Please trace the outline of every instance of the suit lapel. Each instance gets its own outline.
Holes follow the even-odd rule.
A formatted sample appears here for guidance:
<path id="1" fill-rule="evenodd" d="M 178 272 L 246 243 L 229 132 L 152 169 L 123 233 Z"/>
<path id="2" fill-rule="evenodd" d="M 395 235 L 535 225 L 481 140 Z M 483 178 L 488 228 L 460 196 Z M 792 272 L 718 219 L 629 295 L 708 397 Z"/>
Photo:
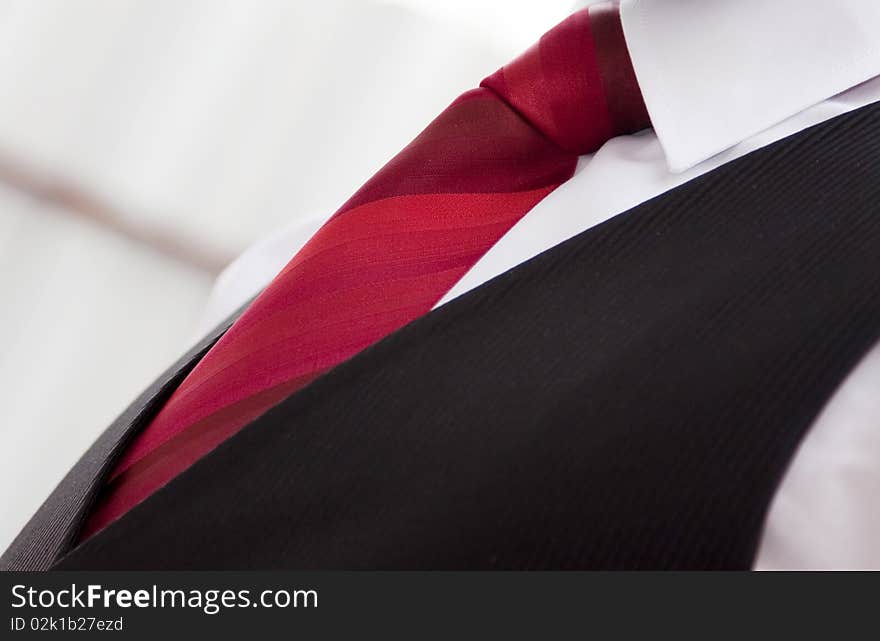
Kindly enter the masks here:
<path id="1" fill-rule="evenodd" d="M 47 569 L 68 550 L 75 540 L 82 522 L 107 474 L 132 437 L 145 425 L 171 393 L 244 309 L 245 305 L 206 336 L 169 368 L 126 409 L 94 443 L 68 473 L 27 524 L 0 559 L 0 568 L 11 571 L 20 570 L 27 571 Z"/>

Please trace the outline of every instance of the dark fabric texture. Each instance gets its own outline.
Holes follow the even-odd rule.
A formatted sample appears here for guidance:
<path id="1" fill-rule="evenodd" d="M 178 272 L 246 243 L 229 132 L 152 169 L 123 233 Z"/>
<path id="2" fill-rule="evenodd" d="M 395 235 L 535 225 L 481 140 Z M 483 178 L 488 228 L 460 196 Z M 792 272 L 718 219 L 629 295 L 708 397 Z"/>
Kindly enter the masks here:
<path id="1" fill-rule="evenodd" d="M 593 228 L 396 332 L 272 409 L 119 520 L 60 559 L 55 568 L 484 568 L 745 569 L 751 566 L 770 499 L 805 432 L 844 377 L 880 336 L 880 106 L 870 106 L 758 151 Z"/>

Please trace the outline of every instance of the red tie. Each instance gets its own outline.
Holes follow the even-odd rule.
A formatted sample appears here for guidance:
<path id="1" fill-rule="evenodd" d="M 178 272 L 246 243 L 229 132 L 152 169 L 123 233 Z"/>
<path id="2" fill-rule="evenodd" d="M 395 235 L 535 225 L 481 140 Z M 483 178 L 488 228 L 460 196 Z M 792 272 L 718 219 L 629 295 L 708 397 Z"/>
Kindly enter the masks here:
<path id="1" fill-rule="evenodd" d="M 118 462 L 81 534 L 82 539 L 106 526 L 264 412 L 323 373 L 425 313 L 528 211 L 573 174 L 578 155 L 592 152 L 613 137 L 650 126 L 628 55 L 615 2 L 575 13 L 541 38 L 537 45 L 457 99 L 414 140 L 349 199 L 286 266 L 195 367 L 147 427 L 136 438 Z"/>

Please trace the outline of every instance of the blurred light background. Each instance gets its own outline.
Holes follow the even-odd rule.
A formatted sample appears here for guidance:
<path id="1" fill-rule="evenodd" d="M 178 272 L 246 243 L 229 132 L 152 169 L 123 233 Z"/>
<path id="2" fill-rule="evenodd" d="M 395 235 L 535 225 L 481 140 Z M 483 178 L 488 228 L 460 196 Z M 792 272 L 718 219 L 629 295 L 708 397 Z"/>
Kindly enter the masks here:
<path id="1" fill-rule="evenodd" d="M 0 334 L 5 344 L 0 357 L 0 550 L 6 545 L 90 443 L 126 405 L 192 342 L 213 281 L 225 264 L 251 244 L 292 221 L 329 214 L 457 95 L 517 54 L 571 10 L 570 0 L 0 0 Z"/>

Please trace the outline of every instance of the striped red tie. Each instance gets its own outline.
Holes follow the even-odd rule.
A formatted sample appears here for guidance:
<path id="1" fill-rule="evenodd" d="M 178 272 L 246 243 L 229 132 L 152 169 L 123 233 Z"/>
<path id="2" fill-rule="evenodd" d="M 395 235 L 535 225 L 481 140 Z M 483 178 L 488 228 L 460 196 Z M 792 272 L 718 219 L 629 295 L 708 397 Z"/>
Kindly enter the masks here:
<path id="1" fill-rule="evenodd" d="M 533 48 L 460 97 L 358 191 L 293 258 L 189 374 L 146 429 L 138 435 L 116 465 L 82 533 L 81 539 L 105 527 L 269 408 L 331 368 L 427 312 L 516 221 L 573 174 L 578 155 L 594 151 L 612 137 L 650 126 L 626 49 L 616 4 L 609 3 L 576 13 L 546 34 Z"/>

